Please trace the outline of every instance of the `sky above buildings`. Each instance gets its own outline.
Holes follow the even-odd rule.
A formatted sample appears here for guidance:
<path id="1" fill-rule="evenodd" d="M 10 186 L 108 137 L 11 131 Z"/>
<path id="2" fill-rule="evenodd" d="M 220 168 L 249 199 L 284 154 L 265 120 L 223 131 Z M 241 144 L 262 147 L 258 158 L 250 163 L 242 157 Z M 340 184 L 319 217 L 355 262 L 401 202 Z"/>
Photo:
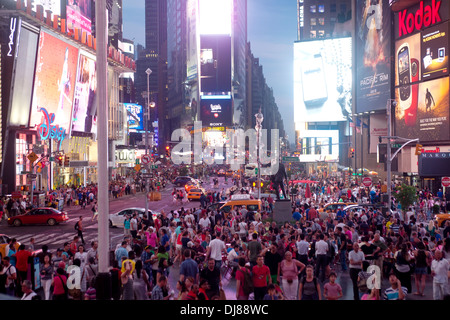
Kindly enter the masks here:
<path id="1" fill-rule="evenodd" d="M 285 129 L 291 144 L 295 140 L 293 98 L 293 45 L 297 37 L 297 29 L 296 0 L 248 0 L 248 37 L 253 55 L 260 59 L 260 65 L 262 65 L 267 84 L 273 89 L 274 96 L 284 123 Z M 136 43 L 145 45 L 145 23 L 144 0 L 125 0 L 123 4 L 123 34 L 124 38 L 132 40 Z"/>

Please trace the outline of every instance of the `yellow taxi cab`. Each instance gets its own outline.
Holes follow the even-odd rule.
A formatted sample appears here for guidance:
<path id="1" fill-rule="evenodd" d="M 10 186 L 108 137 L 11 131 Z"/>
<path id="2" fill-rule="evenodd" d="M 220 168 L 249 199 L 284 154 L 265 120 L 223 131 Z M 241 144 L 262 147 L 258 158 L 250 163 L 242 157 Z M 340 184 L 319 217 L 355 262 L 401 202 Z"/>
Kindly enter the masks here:
<path id="1" fill-rule="evenodd" d="M 185 190 L 188 194 L 191 189 L 197 189 L 201 187 L 196 183 L 190 181 L 186 183 L 185 188 Z"/>
<path id="2" fill-rule="evenodd" d="M 201 195 L 205 193 L 205 190 L 204 190 L 200 188 L 191 188 L 188 193 L 187 196 L 188 200 L 200 200 Z"/>
<path id="3" fill-rule="evenodd" d="M 234 173 L 234 171 L 232 170 L 227 170 L 225 174 L 227 177 L 232 177 Z"/>
<path id="4" fill-rule="evenodd" d="M 233 210 L 238 210 L 236 209 L 244 208 L 249 211 L 260 211 L 261 209 L 261 200 L 255 199 L 251 199 L 250 195 L 246 194 L 242 195 L 240 194 L 236 194 L 238 195 L 232 195 L 230 200 L 221 206 L 219 210 L 223 212 L 224 212 L 225 216 Z"/>
<path id="5" fill-rule="evenodd" d="M 329 210 L 333 211 L 331 212 L 336 212 L 340 209 L 342 209 L 347 206 L 356 204 L 358 203 L 350 202 L 339 202 L 335 203 L 330 203 L 326 204 L 323 208 L 319 208 L 319 213 L 323 212 L 327 212 Z"/>
<path id="6" fill-rule="evenodd" d="M 446 221 L 450 221 L 450 214 L 448 213 L 440 213 L 442 214 L 437 214 L 435 215 L 435 219 L 437 222 L 439 227 L 443 228 L 445 225 Z"/>

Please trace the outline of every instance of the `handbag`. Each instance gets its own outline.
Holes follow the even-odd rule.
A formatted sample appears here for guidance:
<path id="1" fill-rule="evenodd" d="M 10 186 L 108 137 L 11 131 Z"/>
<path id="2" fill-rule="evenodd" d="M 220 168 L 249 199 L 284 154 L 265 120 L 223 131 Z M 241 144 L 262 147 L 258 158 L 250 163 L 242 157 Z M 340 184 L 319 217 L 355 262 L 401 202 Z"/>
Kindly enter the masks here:
<path id="1" fill-rule="evenodd" d="M 367 283 L 367 279 L 361 278 L 360 278 L 357 284 L 359 291 L 363 293 L 367 293 L 368 291 Z"/>

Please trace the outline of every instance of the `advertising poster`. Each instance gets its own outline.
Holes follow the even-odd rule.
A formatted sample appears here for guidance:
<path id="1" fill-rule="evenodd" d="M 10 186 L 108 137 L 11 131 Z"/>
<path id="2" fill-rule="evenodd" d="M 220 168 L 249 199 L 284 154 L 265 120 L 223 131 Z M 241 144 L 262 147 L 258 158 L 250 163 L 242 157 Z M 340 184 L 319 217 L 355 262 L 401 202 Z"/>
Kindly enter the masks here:
<path id="1" fill-rule="evenodd" d="M 67 0 L 66 4 L 66 8 L 67 26 L 69 32 L 74 32 L 73 30 L 76 28 L 81 30 L 89 35 L 92 33 L 91 24 L 91 4 L 92 0 Z"/>
<path id="2" fill-rule="evenodd" d="M 140 105 L 132 103 L 124 103 L 124 105 L 127 111 L 127 119 L 129 127 L 129 129 L 136 130 L 144 130 L 143 115 L 143 107 Z"/>
<path id="3" fill-rule="evenodd" d="M 422 65 L 422 79 L 427 80 L 446 75 L 448 75 L 448 47 L 449 23 L 445 22 L 436 26 L 431 27 L 422 33 L 421 59 Z"/>
<path id="4" fill-rule="evenodd" d="M 198 2 L 194 0 L 188 0 L 187 5 L 187 39 L 187 74 L 186 76 L 188 81 L 196 80 L 198 76 L 198 57 L 199 39 L 197 31 L 198 6 Z"/>
<path id="5" fill-rule="evenodd" d="M 80 54 L 78 65 L 73 108 L 72 119 L 72 130 L 81 132 L 96 133 L 96 118 L 97 114 L 96 91 L 97 80 L 96 79 L 96 62 L 84 55 Z"/>
<path id="6" fill-rule="evenodd" d="M 390 71 L 391 67 L 390 53 L 391 49 L 391 23 L 389 2 L 380 0 L 357 0 L 356 4 L 357 14 L 355 15 L 357 28 L 356 39 L 356 52 L 361 53 L 356 56 L 356 96 L 357 100 L 356 107 L 357 113 L 379 110 L 384 109 L 386 102 L 390 97 L 391 75 Z"/>
<path id="7" fill-rule="evenodd" d="M 345 121 L 347 117 L 351 112 L 352 68 L 351 70 L 352 60 L 351 38 L 338 38 L 337 39 L 306 41 L 298 42 L 294 43 L 294 110 L 295 122 Z"/>
<path id="8" fill-rule="evenodd" d="M 222 127 L 231 126 L 232 116 L 232 101 L 230 96 L 222 96 L 224 97 L 207 98 L 203 97 L 200 102 L 201 108 L 201 119 L 203 127 Z"/>
<path id="9" fill-rule="evenodd" d="M 30 128 L 42 123 L 43 114 L 40 109 L 45 108 L 49 114 L 56 114 L 52 124 L 53 125 L 70 132 L 73 100 L 75 89 L 75 82 L 77 74 L 78 49 L 63 41 L 45 32 L 41 31 L 39 41 L 38 55 L 37 59 L 31 112 L 30 119 Z"/>
<path id="10" fill-rule="evenodd" d="M 395 86 L 405 86 L 411 84 L 409 83 L 417 82 L 421 80 L 421 37 L 420 33 L 415 33 L 417 34 L 396 41 L 395 46 Z"/>
<path id="11" fill-rule="evenodd" d="M 384 136 L 388 136 L 387 121 L 387 115 L 385 114 L 374 114 L 370 115 L 370 132 L 369 136 L 370 146 L 369 153 L 373 154 L 377 153 L 377 150 L 379 141 L 379 137 Z"/>
<path id="12" fill-rule="evenodd" d="M 395 114 L 395 131 L 397 136 L 409 138 L 419 138 L 421 142 L 434 141 L 441 141 L 450 139 L 449 114 L 449 77 L 447 77 L 410 85 L 409 89 L 417 99 L 413 99 L 409 106 L 401 102 L 401 87 L 396 89 L 396 100 L 398 103 Z"/>

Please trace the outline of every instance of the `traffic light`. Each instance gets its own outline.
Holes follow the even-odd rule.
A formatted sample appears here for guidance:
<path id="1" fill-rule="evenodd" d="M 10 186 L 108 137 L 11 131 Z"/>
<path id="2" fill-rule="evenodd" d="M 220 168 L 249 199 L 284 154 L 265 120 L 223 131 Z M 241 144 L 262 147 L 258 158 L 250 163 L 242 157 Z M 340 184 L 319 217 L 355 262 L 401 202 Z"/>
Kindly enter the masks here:
<path id="1" fill-rule="evenodd" d="M 70 157 L 66 155 L 64 158 L 64 165 L 65 167 L 69 167 L 70 165 Z"/>
<path id="2" fill-rule="evenodd" d="M 63 164 L 63 155 L 59 154 L 56 158 L 57 162 L 59 165 L 60 166 L 64 165 Z"/>
<path id="3" fill-rule="evenodd" d="M 350 146 L 349 153 L 349 158 L 354 158 L 355 154 L 355 148 L 351 147 Z"/>
<path id="4" fill-rule="evenodd" d="M 168 146 L 166 146 L 166 157 L 170 158 L 170 147 Z"/>
<path id="5" fill-rule="evenodd" d="M 258 167 L 255 167 L 255 175 L 258 175 Z"/>
<path id="6" fill-rule="evenodd" d="M 416 154 L 417 156 L 421 154 L 422 152 L 422 147 L 424 147 L 420 144 L 416 144 L 415 152 L 415 156 Z"/>

